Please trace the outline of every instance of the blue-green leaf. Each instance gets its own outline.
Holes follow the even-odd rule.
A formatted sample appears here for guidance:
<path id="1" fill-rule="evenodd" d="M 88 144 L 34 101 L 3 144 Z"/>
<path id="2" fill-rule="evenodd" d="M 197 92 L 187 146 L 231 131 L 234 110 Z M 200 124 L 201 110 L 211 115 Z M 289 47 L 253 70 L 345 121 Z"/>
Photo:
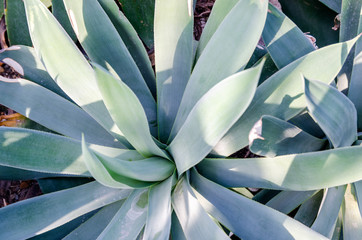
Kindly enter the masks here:
<path id="1" fill-rule="evenodd" d="M 335 148 L 349 146 L 357 139 L 357 112 L 352 102 L 343 94 L 333 87 L 318 81 L 311 81 L 305 78 L 305 95 L 308 109 L 311 115 L 318 123 L 321 128 L 325 133 Z"/>
<path id="2" fill-rule="evenodd" d="M 157 83 L 158 116 L 159 136 L 161 141 L 166 142 L 170 134 L 185 87 L 190 77 L 193 58 L 193 8 L 192 1 L 168 0 L 156 0 L 155 11 L 155 60 Z"/>
<path id="3" fill-rule="evenodd" d="M 92 182 L 81 186 L 44 195 L 16 203 L 0 209 L 0 218 L 1 222 L 0 229 L 0 238 L 10 240 L 26 239 L 43 233 L 62 225 L 86 213 L 101 207 L 125 198 L 130 194 L 130 190 L 123 190 L 111 189 L 103 186 L 96 182 Z M 13 226 L 21 226 L 21 232 L 18 228 Z"/>
<path id="4" fill-rule="evenodd" d="M 271 157 L 279 155 L 283 155 L 307 152 L 319 150 L 326 144 L 327 140 L 318 139 L 290 123 L 271 116 L 263 116 L 253 127 L 249 135 L 249 147 L 252 152 L 256 154 Z"/>

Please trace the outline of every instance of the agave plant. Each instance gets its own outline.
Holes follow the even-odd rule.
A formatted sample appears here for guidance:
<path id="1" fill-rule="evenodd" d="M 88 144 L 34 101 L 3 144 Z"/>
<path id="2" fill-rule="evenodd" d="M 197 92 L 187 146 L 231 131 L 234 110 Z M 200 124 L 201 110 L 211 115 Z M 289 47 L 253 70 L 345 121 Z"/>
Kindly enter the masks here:
<path id="1" fill-rule="evenodd" d="M 313 45 L 291 21 L 275 8 L 266 1 L 252 0 L 217 1 L 199 43 L 193 40 L 193 1 L 157 0 L 155 4 L 155 48 L 156 78 L 144 48 L 134 29 L 111 0 L 63 1 L 74 31 L 86 55 L 82 53 L 44 5 L 38 0 L 24 0 L 30 35 L 34 47 L 13 46 L 0 54 L 25 76 L 15 80 L 0 78 L 0 102 L 35 121 L 52 132 L 20 128 L 0 128 L 1 149 L 0 154 L 0 179 L 37 179 L 47 194 L 0 208 L 0 235 L 2 239 L 44 238 L 49 239 L 169 239 L 170 235 L 175 239 L 228 239 L 234 234 L 243 239 L 326 239 L 323 235 L 282 213 L 251 199 L 252 195 L 245 187 L 275 189 L 306 190 L 337 186 L 362 177 L 356 173 L 348 177 L 330 178 L 328 171 L 319 172 L 325 163 L 334 170 L 345 163 L 321 157 L 278 159 L 259 158 L 253 159 L 231 159 L 226 157 L 248 145 L 248 133 L 256 121 L 264 114 L 287 120 L 299 114 L 306 106 L 301 75 L 327 83 L 331 82 L 340 70 L 350 50 L 358 38 L 314 51 Z M 255 49 L 262 34 L 267 50 L 266 57 L 252 64 L 252 57 L 258 54 Z M 344 174 L 357 171 L 353 167 L 344 169 Z M 301 47 L 296 50 L 291 43 L 296 43 Z"/>

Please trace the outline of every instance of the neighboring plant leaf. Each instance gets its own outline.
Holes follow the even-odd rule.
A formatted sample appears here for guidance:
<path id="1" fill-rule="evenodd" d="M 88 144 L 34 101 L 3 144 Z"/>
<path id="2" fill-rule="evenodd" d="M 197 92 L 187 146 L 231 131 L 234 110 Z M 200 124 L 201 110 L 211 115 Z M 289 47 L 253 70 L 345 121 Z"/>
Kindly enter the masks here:
<path id="1" fill-rule="evenodd" d="M 45 173 L 53 173 L 61 175 L 90 176 L 84 163 L 80 158 L 81 151 L 79 142 L 65 137 L 48 133 L 26 129 L 14 128 L 0 128 L 0 139 L 2 152 L 0 150 L 0 165 L 2 166 L 20 168 L 18 169 L 27 170 Z"/>
<path id="2" fill-rule="evenodd" d="M 299 208 L 297 212 L 294 217 L 295 220 L 297 220 L 307 226 L 310 227 L 313 223 L 318 213 L 319 207 L 323 198 L 323 189 L 319 191 L 314 195 L 302 204 Z"/>
<path id="3" fill-rule="evenodd" d="M 348 147 L 323 151 L 282 156 L 271 158 L 230 159 L 214 158 L 216 159 L 205 159 L 197 165 L 197 169 L 201 174 L 209 179 L 226 187 L 247 187 L 299 191 L 304 191 L 313 190 L 337 186 L 357 181 L 362 179 L 362 173 L 360 169 L 362 166 L 362 146 Z"/>
<path id="4" fill-rule="evenodd" d="M 279 10 L 271 4 L 269 4 L 269 9 L 265 25 L 262 36 L 267 49 L 277 67 L 280 69 L 297 59 L 315 50 L 314 46 L 307 38 L 299 28 L 287 17 Z"/>
<path id="5" fill-rule="evenodd" d="M 130 194 L 130 190 L 120 190 L 107 188 L 96 182 L 92 182 L 81 186 L 57 192 L 44 195 L 16 203 L 0 209 L 1 222 L 0 229 L 2 238 L 10 240 L 25 239 L 48 231 L 64 224 L 71 220 L 96 209 L 125 198 Z M 13 227 L 21 223 L 22 231 L 15 227 Z M 41 206 L 52 206 L 47 208 Z"/>
<path id="6" fill-rule="evenodd" d="M 198 201 L 186 178 L 185 177 L 180 180 L 176 186 L 172 196 L 172 205 L 174 210 L 181 225 L 186 238 L 189 239 L 229 239 L 223 230 L 217 226 L 215 222 L 210 218 L 204 209 Z"/>
<path id="7" fill-rule="evenodd" d="M 192 1 L 168 0 L 156 0 L 155 11 L 155 62 L 157 82 L 158 121 L 159 137 L 162 142 L 166 142 L 170 134 L 185 87 L 190 77 L 193 58 L 193 10 Z"/>
<path id="8" fill-rule="evenodd" d="M 21 45 L 32 46 L 32 42 L 29 34 L 28 25 L 26 18 L 24 6 L 24 2 L 21 0 L 6 0 L 5 18 L 7 30 L 7 35 L 9 39 L 10 45 Z"/>
<path id="9" fill-rule="evenodd" d="M 115 141 L 114 137 L 110 134 L 83 110 L 73 103 L 52 92 L 51 91 L 24 79 L 18 79 L 7 82 L 0 80 L 0 102 L 4 105 L 16 111 L 38 123 L 52 130 L 73 138 L 80 140 L 82 133 L 85 135 L 90 143 L 100 144 L 108 146 L 112 146 L 123 147 L 123 145 Z"/>
<path id="10" fill-rule="evenodd" d="M 328 45 L 333 44 L 338 42 L 338 38 L 339 32 L 332 29 L 334 25 L 334 20 L 337 14 L 336 12 L 330 9 L 318 0 L 298 0 L 294 1 L 291 5 L 289 0 L 279 0 L 282 6 L 283 13 L 289 17 L 303 32 L 307 32 L 317 39 L 316 43 L 318 47 L 323 47 Z"/>
<path id="11" fill-rule="evenodd" d="M 212 182 L 203 177 L 193 170 L 191 175 L 192 181 L 192 185 L 200 195 L 197 195 L 203 207 L 213 216 L 232 232 L 242 239 L 303 239 L 327 239 L 295 220 L 277 211 L 240 195 L 230 190 Z"/>
<path id="12" fill-rule="evenodd" d="M 129 20 L 136 30 L 138 34 L 150 50 L 154 47 L 153 37 L 154 35 L 153 31 L 154 27 L 154 18 L 155 4 L 155 0 L 117 0 L 122 4 L 122 9 Z"/>
<path id="13" fill-rule="evenodd" d="M 148 192 L 145 190 L 134 190 L 127 199 L 108 225 L 102 232 L 97 239 L 114 239 L 123 240 L 134 239 L 138 236 L 145 224 L 147 216 L 148 204 Z"/>
<path id="14" fill-rule="evenodd" d="M 100 66 L 98 65 L 94 65 L 99 88 L 103 97 L 103 99 L 110 114 L 118 127 L 123 133 L 126 138 L 139 153 L 146 157 L 159 156 L 168 158 L 166 154 L 156 145 L 151 135 L 146 115 L 139 100 L 129 87 L 119 79 L 117 79 Z M 117 98 L 117 102 L 113 100 Z"/>
<path id="15" fill-rule="evenodd" d="M 156 87 L 155 74 L 152 68 L 150 60 L 146 50 L 143 43 L 137 34 L 136 30 L 135 30 L 130 22 L 120 10 L 114 0 L 98 0 L 104 10 L 113 24 L 116 29 L 118 33 L 121 37 L 132 57 L 137 65 L 153 96 L 156 100 Z"/>
<path id="16" fill-rule="evenodd" d="M 337 220 L 346 189 L 346 185 L 337 187 L 329 188 L 325 190 L 323 199 L 318 212 L 318 215 L 311 228 L 316 231 L 329 238 L 331 238 L 333 234 L 335 228 L 335 224 Z"/>
<path id="17" fill-rule="evenodd" d="M 202 160 L 208 154 L 221 138 L 237 120 L 243 113 L 251 101 L 256 88 L 263 64 L 263 61 L 259 66 L 240 72 L 229 77 L 219 83 L 209 90 L 198 102 L 192 110 L 184 124 L 176 136 L 167 149 L 171 153 L 176 164 L 179 175 Z"/>
<path id="18" fill-rule="evenodd" d="M 355 192 L 352 185 L 350 183 L 347 187 L 346 193 L 344 197 L 344 200 L 342 205 L 343 221 L 343 239 L 346 240 L 351 240 L 358 239 L 361 235 L 362 237 L 362 219 L 359 207 L 356 199 Z"/>
<path id="19" fill-rule="evenodd" d="M 248 62 L 259 40 L 265 22 L 267 10 L 267 1 L 239 1 L 222 22 L 208 43 L 198 60 L 193 70 L 192 74 L 186 87 L 169 141 L 170 142 L 176 135 L 196 103 L 200 100 L 203 95 L 219 82 L 244 68 Z"/>
<path id="20" fill-rule="evenodd" d="M 336 13 L 340 13 L 341 11 L 342 0 L 318 0 L 327 6 L 331 9 L 335 11 Z"/>
<path id="21" fill-rule="evenodd" d="M 147 240 L 148 239 L 159 240 L 168 239 L 170 235 L 172 209 L 171 208 L 171 191 L 175 181 L 176 181 L 176 174 L 174 174 L 166 180 L 157 185 L 151 187 L 149 191 L 149 202 L 147 218 L 143 239 Z"/>
<path id="22" fill-rule="evenodd" d="M 304 202 L 311 197 L 317 192 L 315 191 L 282 191 L 265 204 L 265 205 L 283 213 L 288 214 L 294 210 Z"/>
<path id="23" fill-rule="evenodd" d="M 51 0 L 52 4 L 52 12 L 54 16 L 57 20 L 62 26 L 70 37 L 75 43 L 77 41 L 77 37 L 73 29 L 70 21 L 67 14 L 63 0 Z"/>
<path id="24" fill-rule="evenodd" d="M 227 156 L 248 145 L 248 134 L 253 125 L 259 120 L 262 115 L 271 115 L 284 120 L 288 120 L 298 114 L 307 106 L 303 94 L 303 83 L 300 79 L 301 72 L 307 79 L 316 79 L 327 83 L 331 82 L 338 73 L 342 66 L 349 52 L 358 38 L 356 38 L 350 41 L 329 46 L 310 53 L 291 63 L 273 75 L 258 87 L 252 102 L 241 118 L 237 122 L 221 140 L 214 149 L 217 154 Z M 327 65 L 325 59 L 330 59 Z"/>
<path id="25" fill-rule="evenodd" d="M 156 112 L 156 103 L 144 80 L 142 75 L 119 34 L 97 0 L 80 0 L 76 1 L 70 0 L 64 0 L 64 3 L 78 38 L 82 46 L 91 60 L 105 68 L 114 75 L 118 76 L 137 96 L 143 107 L 148 118 L 149 123 L 153 136 L 157 135 L 156 123 L 157 119 Z"/>
<path id="26" fill-rule="evenodd" d="M 97 155 L 93 152 L 89 150 L 85 143 L 84 138 L 82 141 L 82 158 L 81 158 L 84 162 L 88 170 L 95 179 L 100 183 L 105 186 L 112 188 L 120 189 L 143 188 L 148 186 L 153 183 L 147 183 L 119 175 L 113 172 L 105 166 L 104 166 L 102 162 Z"/>
<path id="27" fill-rule="evenodd" d="M 352 102 L 343 94 L 335 88 L 318 81 L 311 81 L 305 78 L 305 95 L 307 102 L 308 109 L 311 115 L 322 129 L 335 148 L 349 146 L 357 139 L 357 112 Z"/>
<path id="28" fill-rule="evenodd" d="M 30 32 L 36 53 L 41 60 L 50 75 L 70 98 L 80 106 L 94 118 L 107 130 L 119 139 L 124 145 L 130 146 L 123 136 L 119 129 L 115 128 L 114 123 L 102 101 L 101 95 L 98 88 L 93 70 L 83 55 L 74 43 L 47 8 L 42 5 L 39 0 L 24 0 L 25 6 Z"/>
<path id="29" fill-rule="evenodd" d="M 114 216 L 115 214 L 120 208 L 124 202 L 124 200 L 120 201 L 118 201 L 108 205 L 104 207 L 100 210 L 93 216 L 89 219 L 81 224 L 81 225 L 66 236 L 61 239 L 66 240 L 74 240 L 91 239 L 95 237 L 95 236 L 99 236 L 103 230 L 109 223 Z"/>
<path id="30" fill-rule="evenodd" d="M 301 153 L 320 150 L 327 142 L 326 140 L 319 139 L 305 132 L 299 128 L 287 122 L 271 116 L 263 116 L 253 127 L 249 135 L 249 148 L 254 154 L 272 157 L 282 155 Z"/>

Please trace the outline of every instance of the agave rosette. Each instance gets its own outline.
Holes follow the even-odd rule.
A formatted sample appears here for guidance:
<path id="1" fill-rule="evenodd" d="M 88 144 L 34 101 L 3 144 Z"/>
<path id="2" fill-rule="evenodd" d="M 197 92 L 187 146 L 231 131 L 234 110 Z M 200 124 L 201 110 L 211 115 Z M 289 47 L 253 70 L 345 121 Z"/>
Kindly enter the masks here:
<path id="1" fill-rule="evenodd" d="M 314 51 L 313 46 L 299 29 L 279 11 L 265 1 L 253 0 L 217 1 L 199 43 L 193 40 L 193 1 L 155 0 L 155 76 L 146 52 L 134 29 L 111 0 L 63 1 L 75 33 L 87 57 L 80 50 L 40 0 L 24 0 L 30 35 L 34 47 L 14 46 L 0 54 L 2 59 L 9 58 L 17 62 L 24 72 L 24 79 L 0 80 L 0 102 L 53 131 L 52 133 L 18 128 L 0 128 L 1 149 L 0 156 L 0 179 L 37 179 L 47 194 L 0 209 L 0 237 L 6 239 L 46 238 L 85 239 L 169 239 L 170 233 L 173 239 L 227 239 L 233 234 L 245 239 L 291 239 L 295 238 L 326 239 L 322 235 L 284 214 L 250 199 L 252 195 L 245 187 L 301 191 L 337 186 L 362 179 L 362 173 L 356 174 L 357 164 L 344 169 L 344 174 L 351 175 L 350 179 L 329 177 L 330 172 L 312 168 L 316 160 L 320 165 L 327 164 L 334 170 L 342 167 L 343 163 L 332 160 L 324 153 L 311 153 L 308 158 L 289 157 L 283 158 L 230 159 L 226 157 L 248 145 L 248 133 L 256 121 L 264 114 L 287 120 L 299 114 L 306 106 L 303 83 L 300 76 L 329 83 L 336 77 L 357 38 Z M 258 53 L 254 51 L 262 34 L 269 53 L 264 49 L 265 58 L 250 62 Z M 362 151 L 362 147 L 355 147 L 356 156 Z M 302 47 L 297 49 L 292 46 L 296 42 Z M 300 171 L 301 167 L 311 171 Z"/>

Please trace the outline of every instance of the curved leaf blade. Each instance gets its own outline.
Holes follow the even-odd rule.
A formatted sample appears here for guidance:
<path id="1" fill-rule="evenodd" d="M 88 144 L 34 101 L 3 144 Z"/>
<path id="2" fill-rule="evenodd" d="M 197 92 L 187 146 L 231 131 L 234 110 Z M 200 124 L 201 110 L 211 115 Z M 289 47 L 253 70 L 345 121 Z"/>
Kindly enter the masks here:
<path id="1" fill-rule="evenodd" d="M 313 190 L 338 186 L 357 181 L 362 179 L 362 147 L 357 146 L 348 147 L 316 152 L 288 155 L 271 158 L 230 159 L 206 159 L 198 164 L 197 168 L 200 173 L 209 179 L 226 187 L 246 187 L 276 189 L 283 190 L 304 191 Z"/>
<path id="2" fill-rule="evenodd" d="M 203 96 L 190 113 L 185 123 L 167 149 L 173 157 L 175 161 L 179 175 L 202 160 L 208 154 L 221 138 L 237 120 L 243 113 L 248 106 L 252 99 L 258 82 L 263 64 L 263 61 L 259 66 L 235 74 L 217 84 Z"/>
<path id="3" fill-rule="evenodd" d="M 325 145 L 327 141 L 315 137 L 295 126 L 287 122 L 271 116 L 263 116 L 254 126 L 249 134 L 249 149 L 256 154 L 271 157 L 282 155 L 301 153 L 320 150 Z"/>
<path id="4" fill-rule="evenodd" d="M 161 141 L 165 142 L 167 141 L 173 125 L 182 96 L 188 80 L 190 78 L 193 56 L 193 8 L 192 1 L 166 0 L 155 0 L 155 27 L 154 31 L 155 37 L 155 58 L 157 89 L 159 137 Z"/>
<path id="5" fill-rule="evenodd" d="M 75 218 L 101 207 L 125 198 L 130 194 L 130 190 L 119 190 L 107 188 L 96 182 L 92 182 L 81 186 L 44 195 L 16 203 L 0 209 L 0 218 L 2 223 L 0 226 L 0 238 L 5 239 L 13 240 L 20 239 L 25 239 L 48 231 L 62 225 Z M 21 224 L 22 230 L 15 228 L 16 224 Z"/>
<path id="6" fill-rule="evenodd" d="M 121 130 L 126 138 L 139 153 L 146 157 L 151 157 L 154 155 L 167 158 L 166 154 L 158 147 L 152 138 L 148 124 L 147 118 L 142 106 L 137 97 L 127 85 L 120 80 L 114 77 L 100 66 L 95 64 L 95 70 L 99 88 L 102 94 L 106 106 L 119 129 Z"/>
<path id="7" fill-rule="evenodd" d="M 343 239 L 349 240 L 358 239 L 362 234 L 362 219 L 360 211 L 358 204 L 356 200 L 355 192 L 351 184 L 350 183 L 347 187 L 346 193 L 344 197 L 344 200 L 342 205 L 343 221 Z"/>
<path id="8" fill-rule="evenodd" d="M 139 188 L 143 188 L 148 186 L 153 183 L 147 183 L 128 178 L 114 173 L 105 167 L 102 162 L 97 156 L 94 152 L 90 151 L 86 145 L 84 139 L 82 139 L 82 158 L 88 170 L 91 174 L 97 181 L 103 185 L 111 188 L 122 189 Z"/>
<path id="9" fill-rule="evenodd" d="M 332 143 L 335 148 L 349 146 L 357 139 L 357 112 L 352 102 L 343 94 L 336 89 L 321 82 L 317 81 L 311 81 L 305 78 L 305 95 L 308 109 L 312 117 L 313 117 Z"/>
<path id="10" fill-rule="evenodd" d="M 128 177 L 136 180 L 149 182 L 166 180 L 164 179 L 168 178 L 173 173 L 175 169 L 175 165 L 170 161 L 164 158 L 154 157 L 141 160 L 133 161 L 122 160 L 108 157 L 104 156 L 99 156 L 99 159 L 105 167 L 122 176 Z"/>

